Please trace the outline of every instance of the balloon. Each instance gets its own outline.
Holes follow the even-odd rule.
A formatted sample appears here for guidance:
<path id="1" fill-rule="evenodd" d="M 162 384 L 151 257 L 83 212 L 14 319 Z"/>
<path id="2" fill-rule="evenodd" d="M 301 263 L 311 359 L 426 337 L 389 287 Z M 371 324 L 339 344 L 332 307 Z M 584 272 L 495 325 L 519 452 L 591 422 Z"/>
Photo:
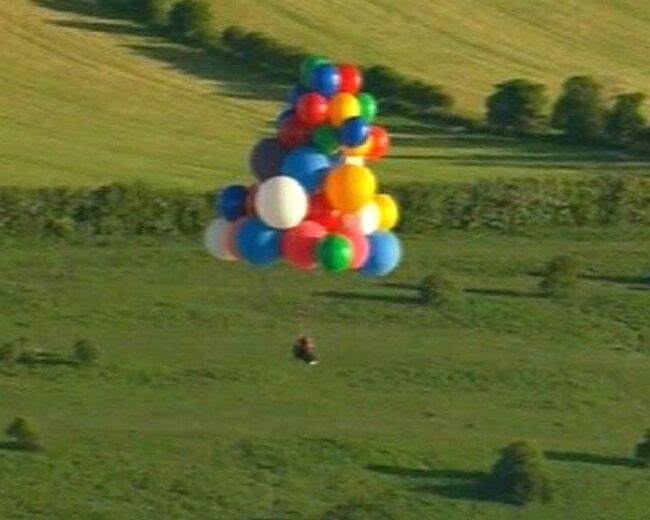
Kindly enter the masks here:
<path id="1" fill-rule="evenodd" d="M 292 150 L 286 157 L 282 164 L 281 170 L 282 174 L 296 179 L 309 193 L 313 193 L 321 187 L 330 167 L 330 163 L 327 156 L 319 152 L 314 148 L 305 146 Z"/>
<path id="2" fill-rule="evenodd" d="M 310 140 L 311 132 L 310 128 L 302 123 L 297 116 L 292 116 L 291 118 L 285 121 L 279 129 L 278 138 L 279 141 L 285 149 L 290 149 L 307 144 Z"/>
<path id="3" fill-rule="evenodd" d="M 287 229 L 298 225 L 305 217 L 308 207 L 308 200 L 306 192 L 298 181 L 291 177 L 285 176 L 277 176 L 266 181 L 259 186 L 255 199 L 255 209 L 261 220 L 270 227 L 278 229 Z"/>
<path id="4" fill-rule="evenodd" d="M 316 254 L 319 264 L 323 267 L 325 271 L 334 273 L 345 271 L 351 266 L 353 257 L 353 246 L 349 239 L 340 235 L 330 235 L 319 242 L 316 250 Z"/>
<path id="5" fill-rule="evenodd" d="M 368 93 L 362 93 L 358 95 L 358 102 L 360 106 L 360 117 L 368 124 L 372 123 L 376 116 L 378 108 L 376 100 L 374 96 Z"/>
<path id="6" fill-rule="evenodd" d="M 367 276 L 384 276 L 388 274 L 396 268 L 400 262 L 402 253 L 400 243 L 396 236 L 392 233 L 379 231 L 367 237 L 370 245 L 370 253 L 367 260 L 359 270 L 360 273 Z"/>
<path id="7" fill-rule="evenodd" d="M 236 260 L 236 257 L 232 255 L 228 249 L 226 241 L 228 228 L 229 228 L 230 224 L 226 219 L 218 218 L 213 220 L 206 230 L 204 236 L 204 244 L 209 253 L 217 259 L 227 261 L 232 261 Z"/>
<path id="8" fill-rule="evenodd" d="M 239 185 L 231 185 L 222 190 L 218 195 L 215 202 L 216 210 L 220 216 L 229 221 L 233 221 L 245 215 L 245 201 L 248 190 L 245 186 Z"/>
<path id="9" fill-rule="evenodd" d="M 309 203 L 309 207 L 306 219 L 320 224 L 329 230 L 340 224 L 340 213 L 332 207 L 323 193 L 319 193 L 310 197 Z"/>
<path id="10" fill-rule="evenodd" d="M 353 256 L 351 264 L 351 269 L 359 269 L 367 260 L 369 253 L 369 243 L 367 237 L 360 231 L 348 225 L 340 224 L 332 230 L 334 233 L 344 236 L 349 239 L 353 247 Z"/>
<path id="11" fill-rule="evenodd" d="M 389 136 L 385 128 L 378 126 L 373 126 L 370 131 L 370 139 L 372 143 L 369 151 L 367 155 L 370 160 L 379 160 L 387 154 L 390 142 Z"/>
<path id="12" fill-rule="evenodd" d="M 245 202 L 246 216 L 253 217 L 257 216 L 255 208 L 255 197 L 258 190 L 258 185 L 254 184 L 249 187 Z"/>
<path id="13" fill-rule="evenodd" d="M 312 83 L 312 79 L 313 73 L 315 68 L 321 65 L 329 64 L 328 60 L 322 57 L 316 56 L 310 56 L 303 60 L 300 66 L 300 71 L 299 73 L 301 82 L 304 87 L 311 88 Z"/>
<path id="14" fill-rule="evenodd" d="M 376 180 L 374 174 L 368 169 L 361 166 L 345 165 L 337 168 L 328 175 L 325 184 L 325 192 L 328 200 L 334 208 L 347 213 L 353 213 L 359 210 L 366 204 L 374 199 L 376 191 Z"/>
<path id="15" fill-rule="evenodd" d="M 287 98 L 288 103 L 295 106 L 301 97 L 311 91 L 308 88 L 302 85 L 296 85 L 290 92 Z"/>
<path id="16" fill-rule="evenodd" d="M 344 165 L 361 166 L 365 166 L 365 158 L 361 156 L 347 156 L 347 155 L 343 157 L 343 161 L 342 164 Z"/>
<path id="17" fill-rule="evenodd" d="M 328 97 L 335 95 L 339 91 L 341 79 L 338 69 L 334 66 L 327 64 L 321 64 L 314 68 L 312 75 L 312 88 L 321 94 Z"/>
<path id="18" fill-rule="evenodd" d="M 343 64 L 338 67 L 341 80 L 340 92 L 347 92 L 353 94 L 357 94 L 361 89 L 363 82 L 363 78 L 359 69 L 353 65 Z"/>
<path id="19" fill-rule="evenodd" d="M 378 229 L 383 231 L 387 231 L 395 227 L 399 220 L 399 207 L 392 196 L 385 194 L 378 194 L 375 198 L 375 204 L 378 205 L 380 217 Z"/>
<path id="20" fill-rule="evenodd" d="M 345 121 L 340 131 L 340 137 L 342 144 L 348 147 L 361 147 L 367 140 L 369 135 L 370 127 L 359 117 L 353 117 L 355 118 L 350 118 Z"/>
<path id="21" fill-rule="evenodd" d="M 281 232 L 267 226 L 258 219 L 253 218 L 246 221 L 239 229 L 235 237 L 236 249 L 244 260 L 248 263 L 256 267 L 264 267 L 272 265 L 280 259 L 280 248 Z"/>
<path id="22" fill-rule="evenodd" d="M 286 155 L 286 151 L 278 139 L 272 138 L 267 138 L 260 141 L 253 149 L 249 158 L 249 166 L 252 173 L 256 176 L 258 180 L 263 181 L 271 177 L 279 174 L 282 162 Z"/>
<path id="23" fill-rule="evenodd" d="M 225 245 L 227 253 L 237 259 L 241 258 L 241 256 L 237 249 L 235 240 L 240 228 L 248 221 L 251 219 L 247 217 L 242 218 L 237 220 L 238 221 L 231 222 L 225 234 Z"/>
<path id="24" fill-rule="evenodd" d="M 296 107 L 296 111 L 298 116 L 303 123 L 310 126 L 316 126 L 325 122 L 328 116 L 329 106 L 328 100 L 323 96 L 314 92 L 303 95 L 298 101 Z"/>
<path id="25" fill-rule="evenodd" d="M 373 200 L 365 205 L 358 211 L 355 213 L 346 214 L 342 217 L 344 224 L 358 230 L 365 235 L 368 235 L 375 232 L 379 227 L 381 216 L 379 207 Z"/>
<path id="26" fill-rule="evenodd" d="M 316 248 L 320 240 L 328 234 L 326 230 L 321 224 L 307 220 L 297 226 L 290 229 L 285 232 L 281 242 L 281 248 L 282 256 L 288 264 L 300 269 L 310 270 L 316 268 Z"/>
<path id="27" fill-rule="evenodd" d="M 285 122 L 290 119 L 295 115 L 295 110 L 292 108 L 288 108 L 284 110 L 283 110 L 276 120 L 275 125 L 276 129 L 280 129 Z"/>
<path id="28" fill-rule="evenodd" d="M 347 93 L 340 93 L 333 97 L 330 103 L 329 117 L 331 124 L 337 127 L 342 125 L 345 120 L 354 117 L 358 117 L 360 114 L 360 106 L 358 100 L 353 94 Z"/>
<path id="29" fill-rule="evenodd" d="M 332 126 L 321 126 L 314 131 L 313 138 L 313 143 L 318 150 L 327 155 L 334 154 L 338 149 L 340 145 L 337 131 Z"/>

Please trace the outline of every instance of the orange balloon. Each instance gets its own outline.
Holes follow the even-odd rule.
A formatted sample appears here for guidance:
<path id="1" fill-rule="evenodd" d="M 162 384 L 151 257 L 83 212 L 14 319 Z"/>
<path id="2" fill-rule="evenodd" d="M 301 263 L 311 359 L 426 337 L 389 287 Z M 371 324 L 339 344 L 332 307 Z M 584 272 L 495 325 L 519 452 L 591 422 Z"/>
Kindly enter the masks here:
<path id="1" fill-rule="evenodd" d="M 361 108 L 358 100 L 356 96 L 347 92 L 343 92 L 334 96 L 330 102 L 329 115 L 330 122 L 337 127 L 341 126 L 346 119 L 360 116 L 361 112 Z"/>
<path id="2" fill-rule="evenodd" d="M 333 170 L 328 176 L 325 183 L 325 193 L 328 200 L 333 207 L 343 212 L 350 213 L 358 211 L 366 204 L 375 198 L 377 185 L 375 175 L 367 168 L 361 166 L 347 165 L 343 165 Z"/>

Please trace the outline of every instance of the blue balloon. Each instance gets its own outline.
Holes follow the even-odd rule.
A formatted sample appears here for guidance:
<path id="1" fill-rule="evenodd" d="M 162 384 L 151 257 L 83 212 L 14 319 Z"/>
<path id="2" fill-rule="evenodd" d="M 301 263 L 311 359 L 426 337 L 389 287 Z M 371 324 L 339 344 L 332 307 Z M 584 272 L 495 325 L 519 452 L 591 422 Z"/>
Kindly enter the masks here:
<path id="1" fill-rule="evenodd" d="M 312 87 L 321 94 L 328 97 L 335 95 L 339 90 L 341 82 L 341 78 L 338 68 L 332 65 L 320 65 L 314 69 L 312 79 Z"/>
<path id="2" fill-rule="evenodd" d="M 297 85 L 292 88 L 287 97 L 287 101 L 293 106 L 295 106 L 297 102 L 302 96 L 310 91 L 309 89 L 301 85 Z"/>
<path id="3" fill-rule="evenodd" d="M 308 193 L 312 194 L 320 189 L 322 186 L 331 166 L 328 156 L 311 147 L 304 146 L 295 149 L 288 154 L 284 159 L 281 169 L 282 174 L 293 178 L 299 182 L 305 189 Z"/>
<path id="4" fill-rule="evenodd" d="M 276 129 L 278 129 L 289 119 L 295 115 L 295 111 L 291 108 L 286 108 L 286 109 L 282 111 L 276 120 L 275 127 L 276 125 Z"/>
<path id="5" fill-rule="evenodd" d="M 240 185 L 231 185 L 222 190 L 215 199 L 215 208 L 218 215 L 229 221 L 233 221 L 245 215 L 246 211 L 246 198 L 248 191 L 247 187 Z"/>
<path id="6" fill-rule="evenodd" d="M 367 141 L 370 130 L 370 126 L 359 117 L 355 117 L 346 120 L 340 131 L 340 139 L 343 145 L 350 147 L 355 147 L 362 146 Z"/>
<path id="7" fill-rule="evenodd" d="M 242 225 L 235 236 L 235 248 L 243 260 L 255 267 L 267 267 L 279 261 L 281 254 L 281 242 L 282 232 L 267 226 L 256 218 L 251 218 Z"/>
<path id="8" fill-rule="evenodd" d="M 393 233 L 387 232 L 375 232 L 367 237 L 369 242 L 369 246 L 370 250 L 368 259 L 365 263 L 358 271 L 365 276 L 385 276 L 394 270 L 400 262 L 402 254 L 402 250 L 399 240 Z"/>

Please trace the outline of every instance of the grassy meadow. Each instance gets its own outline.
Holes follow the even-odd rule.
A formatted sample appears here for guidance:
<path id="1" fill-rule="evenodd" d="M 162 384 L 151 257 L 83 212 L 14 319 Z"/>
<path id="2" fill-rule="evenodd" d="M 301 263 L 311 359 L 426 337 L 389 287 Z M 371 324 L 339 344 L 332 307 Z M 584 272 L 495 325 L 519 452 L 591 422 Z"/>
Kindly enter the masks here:
<path id="1" fill-rule="evenodd" d="M 124 19 L 107 18 L 91 0 L 13 0 L 0 3 L 0 183 L 7 185 L 93 185 L 114 181 L 142 180 L 153 185 L 205 189 L 248 178 L 247 155 L 256 140 L 272 130 L 272 121 L 280 109 L 288 85 L 278 85 L 262 74 L 217 53 L 210 54 L 173 44 Z M 358 1 L 343 9 L 341 2 L 287 2 L 241 0 L 220 2 L 215 7 L 220 25 L 235 23 L 269 32 L 283 41 L 360 63 L 385 62 L 408 74 L 446 85 L 458 99 L 462 111 L 478 112 L 493 83 L 520 75 L 558 85 L 569 74 L 610 72 L 642 90 L 650 81 L 643 55 L 650 41 L 639 9 L 626 2 L 581 2 L 592 26 L 584 25 L 584 47 L 576 47 L 570 17 L 546 32 L 542 12 L 559 19 L 573 9 L 569 4 L 538 2 L 513 9 L 513 2 L 498 2 L 489 7 L 474 1 L 449 6 L 440 2 L 406 1 L 397 8 L 386 3 Z M 648 172 L 647 161 L 619 153 L 453 134 L 401 120 L 386 120 L 395 142 L 392 156 L 376 168 L 385 181 L 466 181 L 481 178 L 551 175 L 586 175 L 616 171 Z M 626 38 L 614 38 L 600 24 L 610 24 L 619 31 L 626 26 Z M 329 11 L 330 24 L 318 22 Z M 357 15 L 345 23 L 353 6 Z"/>
<path id="2" fill-rule="evenodd" d="M 5 243 L 0 263 L 5 280 L 0 291 L 0 337 L 28 336 L 46 350 L 65 354 L 76 337 L 90 337 L 102 347 L 103 357 L 97 367 L 75 368 L 53 365 L 19 366 L 0 370 L 0 425 L 19 413 L 36 419 L 46 450 L 33 455 L 0 449 L 0 508 L 5 519 L 104 518 L 278 519 L 419 518 L 645 519 L 650 505 L 650 473 L 630 466 L 632 449 L 648 425 L 650 330 L 647 316 L 649 290 L 640 275 L 649 262 L 650 234 L 647 229 L 615 228 L 503 236 L 495 233 L 448 232 L 406 240 L 408 255 L 400 272 L 388 281 L 371 281 L 353 276 L 299 275 L 282 267 L 258 272 L 236 264 L 216 264 L 193 243 L 119 241 L 93 245 Z M 535 440 L 547 453 L 558 497 L 549 505 L 520 508 L 481 499 L 476 483 L 506 443 L 522 438 Z M 560 301 L 539 297 L 537 274 L 550 256 L 569 252 L 582 260 L 584 274 L 576 297 Z M 463 299 L 440 310 L 420 306 L 414 287 L 427 272 L 446 272 L 465 289 Z M 322 365 L 304 368 L 290 360 L 290 342 L 302 330 L 315 335 Z"/>

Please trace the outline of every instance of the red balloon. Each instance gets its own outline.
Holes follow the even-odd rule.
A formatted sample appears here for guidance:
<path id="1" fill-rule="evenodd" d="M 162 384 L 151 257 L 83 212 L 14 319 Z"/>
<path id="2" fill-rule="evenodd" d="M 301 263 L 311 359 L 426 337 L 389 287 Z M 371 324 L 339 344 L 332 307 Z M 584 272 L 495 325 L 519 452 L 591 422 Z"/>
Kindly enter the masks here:
<path id="1" fill-rule="evenodd" d="M 258 184 L 254 184 L 249 187 L 249 189 L 245 199 L 245 203 L 246 215 L 250 217 L 258 216 L 255 209 L 255 196 L 257 192 L 258 188 Z"/>
<path id="2" fill-rule="evenodd" d="M 363 78 L 359 69 L 352 65 L 343 64 L 338 67 L 341 80 L 340 92 L 347 92 L 355 95 L 361 90 L 363 83 Z"/>
<path id="3" fill-rule="evenodd" d="M 378 126 L 373 126 L 371 129 L 369 138 L 371 145 L 367 155 L 367 158 L 371 160 L 378 160 L 382 158 L 387 154 L 390 143 L 390 139 L 388 133 L 385 128 Z"/>
<path id="4" fill-rule="evenodd" d="M 370 244 L 366 236 L 358 229 L 352 226 L 344 224 L 339 224 L 334 230 L 335 233 L 344 236 L 349 239 L 353 247 L 353 258 L 351 266 L 352 269 L 360 269 L 366 262 L 370 253 Z"/>
<path id="5" fill-rule="evenodd" d="M 327 231 L 321 224 L 307 220 L 297 226 L 289 229 L 283 234 L 281 245 L 281 252 L 282 256 L 287 263 L 299 269 L 308 270 L 316 269 L 317 264 L 315 253 L 316 248 L 320 240 L 327 235 Z"/>
<path id="6" fill-rule="evenodd" d="M 307 144 L 311 138 L 311 129 L 303 123 L 294 115 L 282 124 L 279 130 L 278 139 L 282 145 L 287 149 L 292 149 Z"/>
<path id="7" fill-rule="evenodd" d="M 323 124 L 327 120 L 329 109 L 329 101 L 323 96 L 315 92 L 311 92 L 300 97 L 297 103 L 296 108 L 297 114 L 302 123 L 311 126 L 315 126 Z"/>
<path id="8" fill-rule="evenodd" d="M 229 254 L 239 260 L 241 257 L 236 248 L 235 241 L 237 235 L 239 230 L 250 218 L 243 217 L 231 223 L 230 223 L 229 227 L 226 232 L 226 249 Z"/>
<path id="9" fill-rule="evenodd" d="M 340 224 L 340 213 L 331 206 L 324 193 L 319 193 L 310 197 L 308 211 L 306 219 L 319 223 L 328 230 Z"/>

